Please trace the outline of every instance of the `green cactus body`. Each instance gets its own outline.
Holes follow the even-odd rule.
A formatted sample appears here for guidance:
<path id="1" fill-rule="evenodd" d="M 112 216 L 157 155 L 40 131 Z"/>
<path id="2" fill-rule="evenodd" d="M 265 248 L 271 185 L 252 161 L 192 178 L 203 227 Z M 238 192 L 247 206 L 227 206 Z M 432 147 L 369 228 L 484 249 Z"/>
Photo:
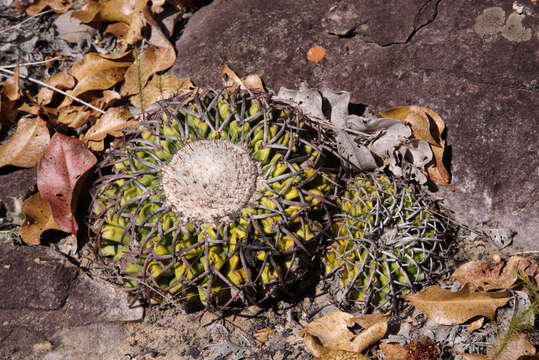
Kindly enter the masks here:
<path id="1" fill-rule="evenodd" d="M 337 293 L 341 300 L 350 299 L 363 302 L 367 306 L 384 307 L 389 304 L 395 305 L 397 295 L 406 293 L 429 280 L 440 265 L 440 256 L 445 250 L 445 224 L 438 217 L 434 216 L 426 199 L 417 199 L 411 188 L 398 185 L 384 176 L 375 178 L 365 178 L 357 177 L 349 181 L 347 187 L 338 201 L 339 208 L 333 226 L 334 239 L 328 249 L 324 261 L 327 275 L 338 275 L 341 285 Z"/>
<path id="2" fill-rule="evenodd" d="M 321 203 L 331 184 L 317 169 L 320 154 L 309 140 L 310 133 L 291 111 L 275 109 L 263 98 L 259 99 L 243 93 L 227 94 L 210 91 L 166 103 L 164 109 L 149 116 L 139 131 L 120 148 L 113 151 L 101 168 L 112 168 L 112 174 L 98 179 L 93 209 L 98 221 L 99 248 L 102 254 L 120 260 L 127 284 L 145 291 L 147 295 L 174 296 L 189 303 L 216 304 L 229 299 L 234 289 L 261 289 L 265 293 L 296 280 L 307 271 L 305 257 L 313 254 L 319 244 L 325 210 Z"/>

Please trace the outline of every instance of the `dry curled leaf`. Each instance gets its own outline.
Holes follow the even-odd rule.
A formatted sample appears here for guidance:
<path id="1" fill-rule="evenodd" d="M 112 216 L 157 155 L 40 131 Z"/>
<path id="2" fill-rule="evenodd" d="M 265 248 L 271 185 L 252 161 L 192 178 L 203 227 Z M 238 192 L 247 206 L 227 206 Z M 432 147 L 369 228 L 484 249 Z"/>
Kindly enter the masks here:
<path id="1" fill-rule="evenodd" d="M 19 105 L 19 100 L 21 96 L 20 88 L 19 73 L 19 67 L 17 67 L 14 72 L 14 73 L 8 80 L 4 82 L 2 89 L 0 91 L 0 129 L 3 124 L 8 124 L 12 123 L 16 121 L 18 112 L 17 109 Z"/>
<path id="2" fill-rule="evenodd" d="M 83 141 L 99 141 L 104 139 L 107 135 L 111 135 L 117 137 L 122 135 L 122 130 L 128 127 L 134 126 L 138 124 L 138 121 L 132 120 L 132 116 L 127 108 L 122 106 L 108 109 L 106 113 L 101 116 L 97 121 L 95 125 L 91 127 L 83 137 Z"/>
<path id="3" fill-rule="evenodd" d="M 267 341 L 269 336 L 275 332 L 275 329 L 268 328 L 264 328 L 255 332 L 253 335 L 257 341 L 263 343 Z"/>
<path id="4" fill-rule="evenodd" d="M 514 256 L 503 262 L 494 263 L 483 261 L 471 261 L 464 264 L 455 270 L 451 277 L 456 279 L 461 284 L 470 283 L 485 290 L 500 289 L 505 289 L 511 287 L 517 279 L 519 271 L 523 271 L 532 263 L 527 259 L 522 257 Z"/>
<path id="5" fill-rule="evenodd" d="M 25 200 L 22 207 L 22 211 L 25 216 L 24 222 L 20 228 L 19 233 L 23 241 L 28 244 L 35 245 L 40 245 L 40 237 L 43 232 L 47 230 L 59 230 L 59 228 L 55 221 L 54 221 L 49 203 L 41 197 L 39 192 Z"/>
<path id="6" fill-rule="evenodd" d="M 65 68 L 63 71 L 48 78 L 45 83 L 61 90 L 72 89 L 75 85 L 75 79 L 70 75 Z M 55 93 L 52 89 L 45 87 L 41 87 L 37 96 L 37 100 L 38 104 L 42 105 L 46 105 L 50 103 Z"/>
<path id="7" fill-rule="evenodd" d="M 101 54 L 93 53 L 86 54 L 82 61 L 73 65 L 69 72 L 78 82 L 72 91 L 68 91 L 69 94 L 76 97 L 89 91 L 94 90 L 105 90 L 110 88 L 123 80 L 126 70 L 132 62 L 115 60 Z M 60 108 L 68 106 L 72 103 L 72 99 L 66 97 L 64 101 L 59 107 Z"/>
<path id="8" fill-rule="evenodd" d="M 442 136 L 445 130 L 445 124 L 442 118 L 434 111 L 426 107 L 413 105 L 411 106 L 403 106 L 381 111 L 380 116 L 397 119 L 406 124 L 412 126 L 413 136 L 418 139 L 422 139 L 428 142 L 431 146 L 434 159 L 434 163 L 427 168 L 430 179 L 440 185 L 449 185 L 449 174 L 443 163 L 443 159 L 445 148 L 445 141 Z"/>
<path id="9" fill-rule="evenodd" d="M 50 135 L 45 121 L 38 117 L 29 117 L 19 120 L 16 131 L 10 139 L 0 145 L 0 167 L 7 165 L 29 168 L 35 166 L 42 154 L 46 149 L 50 139 Z"/>
<path id="10" fill-rule="evenodd" d="M 312 62 L 318 63 L 319 62 L 325 57 L 326 53 L 325 49 L 321 46 L 316 46 L 314 47 L 313 47 L 307 51 L 307 59 Z"/>
<path id="11" fill-rule="evenodd" d="M 37 0 L 33 2 L 29 5 L 22 5 L 21 1 L 17 0 L 19 10 L 23 8 L 28 16 L 33 16 L 39 13 L 47 7 L 50 7 L 54 12 L 59 14 L 64 13 L 68 10 L 73 6 L 73 2 L 70 0 Z"/>
<path id="12" fill-rule="evenodd" d="M 58 116 L 57 122 L 68 126 L 72 128 L 76 129 L 80 127 L 86 123 L 91 118 L 95 111 L 90 110 L 85 106 L 71 106 L 60 109 Z"/>
<path id="13" fill-rule="evenodd" d="M 76 186 L 81 183 L 83 176 L 97 161 L 96 157 L 92 154 L 82 142 L 77 139 L 56 133 L 52 138 L 47 150 L 39 162 L 37 172 L 37 182 L 39 191 L 42 197 L 49 202 L 54 219 L 59 226 L 60 230 L 74 234 L 76 234 L 78 227 L 76 220 L 73 213 L 73 208 L 75 207 L 79 188 Z"/>
<path id="14" fill-rule="evenodd" d="M 307 351 L 313 350 L 313 354 L 321 350 L 315 345 L 319 343 L 325 350 L 344 351 L 355 353 L 360 353 L 379 340 L 384 336 L 387 330 L 387 319 L 384 315 L 378 314 L 370 314 L 363 317 L 355 317 L 350 314 L 342 312 L 333 312 L 308 324 L 299 334 L 308 340 L 305 344 Z M 354 334 L 350 329 L 356 325 L 359 325 L 365 329 L 358 334 Z M 308 347 L 311 345 L 315 346 L 312 348 Z"/>
<path id="15" fill-rule="evenodd" d="M 154 103 L 171 97 L 175 95 L 184 94 L 192 91 L 196 88 L 189 79 L 181 79 L 174 75 L 159 75 L 155 74 L 142 91 L 141 94 L 137 94 L 130 97 L 130 102 L 135 106 L 143 110 Z"/>
<path id="16" fill-rule="evenodd" d="M 482 317 L 478 319 L 474 321 L 473 321 L 468 325 L 467 330 L 468 333 L 471 333 L 476 330 L 481 328 L 483 326 L 484 320 L 486 318 Z"/>
<path id="17" fill-rule="evenodd" d="M 229 67 L 227 63 L 219 65 L 219 70 L 224 88 L 229 88 L 230 92 L 238 88 L 245 90 L 249 89 L 263 92 L 264 89 L 261 78 L 258 75 L 252 74 L 242 79 Z"/>
<path id="18" fill-rule="evenodd" d="M 472 318 L 479 316 L 484 316 L 492 320 L 497 308 L 505 305 L 512 298 L 504 292 L 500 293 L 489 293 L 477 290 L 474 286 L 468 283 L 460 290 L 456 292 L 452 292 L 444 289 L 438 286 L 431 286 L 419 292 L 413 294 L 400 296 L 411 303 L 419 310 L 426 315 L 428 319 L 442 325 L 452 325 L 461 324 Z"/>

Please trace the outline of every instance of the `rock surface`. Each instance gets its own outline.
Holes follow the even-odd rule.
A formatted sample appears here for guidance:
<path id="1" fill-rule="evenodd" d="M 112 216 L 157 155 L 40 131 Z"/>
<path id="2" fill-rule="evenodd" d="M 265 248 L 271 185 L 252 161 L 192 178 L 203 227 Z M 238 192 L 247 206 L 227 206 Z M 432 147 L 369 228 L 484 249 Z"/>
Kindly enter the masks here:
<path id="1" fill-rule="evenodd" d="M 127 294 L 110 286 L 94 281 L 69 262 L 64 256 L 49 248 L 40 246 L 31 247 L 23 246 L 18 247 L 7 244 L 1 244 L 0 261 L 0 289 L 10 289 L 2 292 L 2 300 L 0 304 L 0 359 L 120 359 L 119 349 L 127 336 L 125 327 L 122 322 L 140 320 L 144 314 L 141 307 L 130 308 Z"/>
<path id="2" fill-rule="evenodd" d="M 297 88 L 302 80 L 315 87 L 351 91 L 353 103 L 365 104 L 374 111 L 401 105 L 421 105 L 429 107 L 440 114 L 447 124 L 447 142 L 450 146 L 450 162 L 454 191 L 440 189 L 439 194 L 443 195 L 458 220 L 467 224 L 515 231 L 514 246 L 538 249 L 537 234 L 539 230 L 539 164 L 537 140 L 537 109 L 539 104 L 537 76 L 539 65 L 537 28 L 539 24 L 537 3 L 525 1 L 510 2 L 498 0 L 467 1 L 427 0 L 402 0 L 387 2 L 372 0 L 317 0 L 309 1 L 217 0 L 193 14 L 176 45 L 178 54 L 177 62 L 170 72 L 182 77 L 189 77 L 199 86 L 220 86 L 218 65 L 226 61 L 241 77 L 254 72 L 262 77 L 268 87 L 277 91 L 280 87 Z M 324 47 L 327 55 L 318 63 L 307 61 L 306 52 L 316 44 Z"/>

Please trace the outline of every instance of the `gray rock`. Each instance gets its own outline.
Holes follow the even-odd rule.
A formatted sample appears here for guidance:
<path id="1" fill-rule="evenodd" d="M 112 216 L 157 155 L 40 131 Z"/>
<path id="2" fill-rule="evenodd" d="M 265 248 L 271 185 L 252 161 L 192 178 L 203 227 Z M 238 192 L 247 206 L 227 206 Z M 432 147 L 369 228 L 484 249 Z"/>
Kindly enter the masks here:
<path id="1" fill-rule="evenodd" d="M 537 114 L 539 99 L 537 95 L 538 41 L 536 33 L 539 23 L 536 6 L 528 2 L 519 2 L 518 11 L 514 11 L 510 2 L 500 0 L 486 1 L 436 1 L 403 0 L 384 2 L 373 0 L 315 0 L 311 1 L 217 0 L 193 14 L 176 46 L 179 57 L 170 72 L 182 77 L 191 78 L 197 85 L 219 87 L 218 64 L 226 62 L 241 76 L 253 73 L 260 75 L 268 87 L 277 91 L 280 87 L 297 88 L 302 81 L 307 81 L 312 87 L 351 91 L 351 102 L 368 105 L 371 110 L 376 111 L 400 105 L 424 105 L 438 112 L 446 122 L 453 191 L 445 188 L 439 191 L 459 221 L 475 226 L 482 225 L 516 232 L 514 246 L 538 249 L 539 216 Z M 319 63 L 307 62 L 306 52 L 315 45 L 322 45 L 328 53 Z"/>
<path id="2" fill-rule="evenodd" d="M 62 255 L 47 247 L 37 246 L 31 247 L 27 246 L 17 247 L 5 243 L 0 254 L 0 288 L 3 289 L 0 305 L 0 358 L 13 359 L 41 359 L 45 358 L 80 359 L 111 359 L 120 357 L 105 357 L 111 352 L 110 341 L 115 342 L 119 349 L 125 338 L 116 336 L 109 338 L 104 335 L 108 332 L 116 334 L 125 330 L 121 322 L 140 320 L 144 314 L 141 307 L 131 308 L 126 293 L 107 284 L 97 282 L 81 272 Z M 77 356 L 84 346 L 93 350 L 86 356 Z M 75 342 L 79 345 L 79 353 L 74 352 Z M 86 341 L 75 341 L 77 336 Z"/>

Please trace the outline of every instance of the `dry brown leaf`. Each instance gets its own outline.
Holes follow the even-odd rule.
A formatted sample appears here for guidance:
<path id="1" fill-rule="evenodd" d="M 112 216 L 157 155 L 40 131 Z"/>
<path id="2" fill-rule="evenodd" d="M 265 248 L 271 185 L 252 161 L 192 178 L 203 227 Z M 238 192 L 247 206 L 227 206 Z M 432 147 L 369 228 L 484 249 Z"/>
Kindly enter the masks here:
<path id="1" fill-rule="evenodd" d="M 481 328 L 483 326 L 484 320 L 486 318 L 482 317 L 478 319 L 474 321 L 473 321 L 468 325 L 467 330 L 468 333 L 471 333 L 476 330 Z"/>
<path id="2" fill-rule="evenodd" d="M 76 96 L 92 90 L 106 90 L 123 80 L 126 70 L 131 64 L 131 62 L 119 61 L 112 60 L 106 57 L 96 53 L 89 53 L 84 57 L 82 62 L 76 63 L 68 72 L 76 78 L 77 84 L 72 91 L 67 91 L 71 95 Z M 57 107 L 62 108 L 70 105 L 74 101 L 66 96 L 63 103 Z"/>
<path id="3" fill-rule="evenodd" d="M 373 321 L 374 317 L 355 317 L 350 314 L 342 312 L 333 312 L 310 323 L 300 332 L 300 336 L 310 336 L 315 338 L 327 350 L 340 350 L 358 353 L 363 351 L 383 337 L 387 330 L 387 317 L 375 314 L 377 321 Z M 356 335 L 349 329 L 360 322 L 364 324 L 371 324 L 360 333 Z"/>
<path id="4" fill-rule="evenodd" d="M 414 138 L 426 140 L 431 146 L 434 157 L 434 164 L 430 165 L 427 169 L 430 179 L 440 185 L 449 185 L 449 174 L 443 163 L 443 157 L 445 149 L 445 140 L 441 137 L 445 129 L 445 124 L 443 120 L 435 111 L 423 106 L 411 105 L 413 106 L 403 106 L 381 111 L 380 114 L 382 117 L 398 119 L 402 122 L 411 126 Z"/>
<path id="5" fill-rule="evenodd" d="M 48 78 L 45 83 L 61 90 L 72 89 L 75 85 L 75 79 L 64 69 L 63 71 Z M 55 93 L 54 90 L 45 87 L 41 87 L 37 96 L 37 103 L 41 105 L 46 105 L 50 103 Z"/>
<path id="6" fill-rule="evenodd" d="M 60 109 L 58 116 L 57 122 L 62 124 L 67 125 L 72 128 L 76 129 L 80 127 L 86 123 L 93 116 L 95 116 L 95 111 L 89 110 L 87 106 L 81 105 L 83 106 L 71 106 L 64 108 Z"/>
<path id="7" fill-rule="evenodd" d="M 19 105 L 19 100 L 21 96 L 20 88 L 19 73 L 19 66 L 15 70 L 13 75 L 4 83 L 2 88 L 0 91 L 0 129 L 3 124 L 8 124 L 16 122 L 18 112 L 17 109 Z"/>
<path id="8" fill-rule="evenodd" d="M 131 104 L 143 110 L 145 108 L 158 101 L 169 98 L 175 95 L 188 93 L 196 89 L 189 79 L 181 79 L 174 75 L 159 75 L 155 74 L 142 91 L 142 96 L 138 94 L 131 96 L 130 99 Z"/>
<path id="9" fill-rule="evenodd" d="M 434 146 L 443 147 L 443 140 L 441 136 L 445 128 L 445 123 L 437 113 L 426 107 L 413 105 L 411 106 L 403 106 L 381 111 L 380 115 L 384 117 L 397 119 L 406 124 L 409 124 L 412 128 L 413 134 L 415 138 L 426 140 L 430 144 Z"/>
<path id="10" fill-rule="evenodd" d="M 508 342 L 504 344 L 504 337 L 499 338 L 496 344 L 492 348 L 487 351 L 487 355 L 488 359 L 497 360 L 512 360 L 520 358 L 521 356 L 532 355 L 536 355 L 536 350 L 534 346 L 526 339 L 526 335 L 522 333 L 517 333 Z"/>
<path id="11" fill-rule="evenodd" d="M 316 46 L 314 47 L 313 47 L 307 51 L 307 59 L 312 62 L 318 63 L 319 62 L 325 57 L 326 53 L 325 49 L 321 46 Z"/>
<path id="12" fill-rule="evenodd" d="M 427 170 L 430 179 L 434 182 L 441 185 L 449 185 L 450 181 L 449 174 L 443 162 L 443 155 L 446 148 L 435 147 L 437 146 L 430 146 L 433 153 L 434 163 L 428 165 Z"/>
<path id="13" fill-rule="evenodd" d="M 50 135 L 45 121 L 38 117 L 27 118 L 23 118 L 18 122 L 16 131 L 11 138 L 4 143 L 0 145 L 0 167 L 7 165 L 29 168 L 35 166 L 43 153 L 45 151 L 50 140 Z"/>
<path id="14" fill-rule="evenodd" d="M 73 6 L 73 2 L 70 0 L 36 0 L 30 5 L 26 7 L 22 6 L 25 10 L 28 16 L 33 16 L 39 13 L 48 6 L 56 13 L 60 14 L 64 13 L 68 10 Z"/>
<path id="15" fill-rule="evenodd" d="M 532 263 L 527 259 L 522 257 L 514 256 L 504 262 L 494 263 L 483 261 L 471 261 L 464 264 L 455 270 L 451 277 L 456 279 L 462 285 L 470 283 L 485 290 L 500 289 L 507 289 L 513 285 L 517 279 L 519 271 L 523 271 Z"/>
<path id="16" fill-rule="evenodd" d="M 102 141 L 107 135 L 111 135 L 117 137 L 122 135 L 122 130 L 128 127 L 134 126 L 138 124 L 138 121 L 132 120 L 132 116 L 127 108 L 122 106 L 108 109 L 97 121 L 95 125 L 90 128 L 82 138 L 82 140 L 86 142 L 91 141 Z"/>
<path id="17" fill-rule="evenodd" d="M 232 91 L 239 87 L 241 89 L 246 90 L 248 89 L 260 91 L 264 91 L 264 90 L 261 78 L 257 75 L 252 74 L 242 79 L 229 67 L 227 63 L 219 65 L 219 72 L 221 76 L 223 84 L 223 87 L 228 88 Z"/>
<path id="18" fill-rule="evenodd" d="M 168 69 L 169 67 L 173 65 L 176 58 L 174 48 L 171 46 L 164 48 L 152 46 L 144 51 L 139 57 L 139 60 L 132 64 L 125 73 L 125 81 L 120 92 L 123 96 L 127 96 L 139 93 L 139 88 L 144 88 L 146 83 L 151 76 L 157 72 Z"/>
<path id="19" fill-rule="evenodd" d="M 130 25 L 131 17 L 134 13 L 141 12 L 146 6 L 146 0 L 134 0 L 127 2 L 124 0 L 88 0 L 85 5 L 81 10 L 73 12 L 72 16 L 84 23 L 95 22 L 122 22 Z"/>
<path id="20" fill-rule="evenodd" d="M 431 286 L 419 292 L 401 297 L 409 301 L 419 310 L 426 315 L 428 319 L 442 325 L 452 325 L 461 324 L 474 317 L 479 316 L 484 316 L 492 320 L 497 308 L 505 305 L 512 298 L 505 293 L 507 292 L 495 293 L 488 293 L 483 291 L 479 291 L 472 285 L 468 283 L 460 290 L 456 292 L 452 292 L 444 289 L 438 286 Z"/>
<path id="21" fill-rule="evenodd" d="M 257 331 L 253 334 L 256 340 L 262 343 L 266 342 L 268 339 L 269 335 L 273 334 L 275 331 L 275 329 L 268 328 L 264 328 Z"/>
<path id="22" fill-rule="evenodd" d="M 22 211 L 25 216 L 25 220 L 24 222 L 19 230 L 19 234 L 25 243 L 33 245 L 40 245 L 40 237 L 43 232 L 50 229 L 59 230 L 59 227 L 54 220 L 52 215 L 51 208 L 48 202 L 41 197 L 40 193 L 36 193 L 29 198 L 25 200 L 22 207 Z"/>
<path id="23" fill-rule="evenodd" d="M 378 345 L 382 351 L 384 355 L 384 359 L 389 360 L 409 360 L 410 358 L 407 349 L 403 345 L 397 344 L 391 344 L 382 342 Z"/>

